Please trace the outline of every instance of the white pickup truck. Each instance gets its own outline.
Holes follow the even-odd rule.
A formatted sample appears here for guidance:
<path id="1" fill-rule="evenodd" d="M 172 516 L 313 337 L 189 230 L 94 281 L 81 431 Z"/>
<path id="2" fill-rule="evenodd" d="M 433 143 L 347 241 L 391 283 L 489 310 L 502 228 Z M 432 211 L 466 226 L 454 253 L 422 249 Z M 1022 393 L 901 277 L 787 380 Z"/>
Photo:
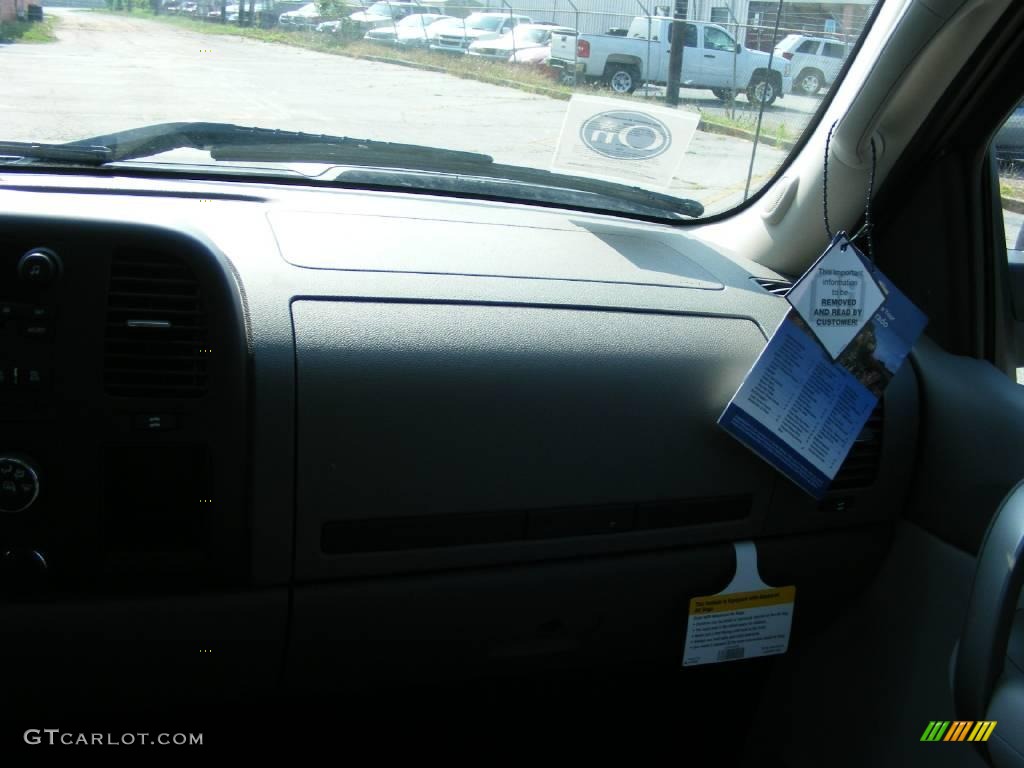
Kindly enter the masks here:
<path id="1" fill-rule="evenodd" d="M 604 81 L 615 93 L 632 93 L 642 82 L 664 84 L 668 77 L 672 27 L 672 18 L 644 16 L 633 18 L 626 36 L 558 33 L 552 36 L 550 65 L 562 69 L 567 78 Z M 734 93 L 745 92 L 751 102 L 769 105 L 790 91 L 792 80 L 789 62 L 781 56 L 774 57 L 769 70 L 769 54 L 745 48 L 734 40 L 724 28 L 711 23 L 685 22 L 681 84 L 687 88 L 709 89 L 721 99 L 728 99 Z"/>

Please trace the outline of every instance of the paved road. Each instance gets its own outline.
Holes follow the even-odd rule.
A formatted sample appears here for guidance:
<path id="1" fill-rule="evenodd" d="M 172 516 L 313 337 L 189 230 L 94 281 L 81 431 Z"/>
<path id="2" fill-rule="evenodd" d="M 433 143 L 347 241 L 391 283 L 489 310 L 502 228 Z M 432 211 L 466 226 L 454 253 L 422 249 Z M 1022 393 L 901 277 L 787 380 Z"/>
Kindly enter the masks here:
<path id="1" fill-rule="evenodd" d="M 74 9 L 47 9 L 60 19 L 56 44 L 0 46 L 0 139 L 61 142 L 158 122 L 205 120 L 388 140 L 483 152 L 499 162 L 548 168 L 559 135 L 567 102 L 435 73 L 240 38 L 193 32 L 157 22 Z M 701 200 L 713 211 L 740 199 L 752 145 L 744 140 L 698 132 L 673 185 L 674 192 Z M 758 148 L 755 177 L 766 177 L 784 160 L 785 153 L 762 145 Z"/>

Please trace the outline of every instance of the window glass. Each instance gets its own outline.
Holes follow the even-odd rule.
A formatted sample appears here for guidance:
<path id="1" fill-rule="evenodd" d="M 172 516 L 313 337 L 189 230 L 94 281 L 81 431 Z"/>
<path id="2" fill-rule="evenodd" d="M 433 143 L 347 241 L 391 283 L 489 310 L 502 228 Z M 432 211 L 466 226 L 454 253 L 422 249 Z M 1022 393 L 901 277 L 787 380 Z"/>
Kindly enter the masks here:
<path id="1" fill-rule="evenodd" d="M 684 38 L 684 47 L 697 47 L 697 31 L 695 26 L 690 24 L 685 25 Z"/>
<path id="2" fill-rule="evenodd" d="M 846 51 L 845 46 L 839 43 L 825 43 L 823 49 L 823 55 L 827 57 L 842 59 L 845 55 Z"/>
<path id="3" fill-rule="evenodd" d="M 1024 269 L 1024 102 L 1022 102 L 999 130 L 994 140 L 994 148 L 998 164 L 1004 228 L 1005 243 L 1011 265 L 1021 265 L 1014 268 Z M 1017 375 L 1018 383 L 1024 384 L 1024 368 L 1018 368 Z"/>
<path id="4" fill-rule="evenodd" d="M 350 167 L 337 168 L 337 143 L 367 142 L 358 163 L 400 172 L 382 178 L 399 190 L 417 184 L 435 190 L 430 174 L 445 174 L 452 194 L 521 195 L 524 202 L 537 202 L 537 188 L 522 181 L 536 171 L 546 173 L 544 194 L 567 191 L 554 183 L 600 182 L 601 192 L 542 201 L 681 223 L 727 212 L 749 200 L 786 165 L 824 113 L 823 93 L 807 70 L 822 72 L 831 90 L 835 68 L 793 60 L 797 53 L 848 55 L 869 25 L 877 0 L 819 2 L 779 0 L 709 0 L 666 3 L 667 11 L 695 17 L 682 25 L 684 55 L 678 107 L 701 115 L 689 144 L 672 143 L 672 174 L 623 174 L 624 166 L 595 151 L 576 167 L 551 171 L 574 96 L 613 97 L 627 111 L 643 112 L 666 102 L 671 18 L 652 14 L 655 4 L 602 0 L 544 3 L 449 0 L 442 9 L 451 19 L 430 24 L 433 6 L 372 0 L 364 5 L 347 0 L 234 0 L 222 19 L 216 0 L 58 0 L 41 4 L 45 20 L 18 22 L 8 18 L 24 0 L 0 0 L 0 78 L 3 108 L 0 141 L 25 151 L 0 157 L 4 175 L 27 171 L 95 172 L 89 161 L 111 175 L 170 173 L 201 178 L 225 176 L 272 182 L 302 175 L 347 174 Z M 542 23 L 575 29 L 568 34 L 522 33 L 546 51 L 525 62 L 467 60 L 453 55 L 514 25 Z M 217 135 L 200 140 L 177 127 L 183 122 Z M 623 128 L 611 135 L 619 143 L 648 134 Z M 372 31 L 374 13 L 395 18 L 384 30 Z M 138 141 L 138 130 L 171 132 L 154 141 Z M 628 157 L 644 155 L 651 147 L 618 146 Z M 260 145 L 238 144 L 264 135 L 275 151 Z M 821 41 L 831 22 L 836 32 L 825 49 Z M 90 146 L 84 151 L 55 146 L 72 142 Z M 412 10 L 414 22 L 398 21 Z M 627 36 L 605 34 L 628 29 Z"/>
<path id="5" fill-rule="evenodd" d="M 704 42 L 704 48 L 719 51 L 733 52 L 735 48 L 735 42 L 724 32 L 716 27 L 705 27 Z"/>

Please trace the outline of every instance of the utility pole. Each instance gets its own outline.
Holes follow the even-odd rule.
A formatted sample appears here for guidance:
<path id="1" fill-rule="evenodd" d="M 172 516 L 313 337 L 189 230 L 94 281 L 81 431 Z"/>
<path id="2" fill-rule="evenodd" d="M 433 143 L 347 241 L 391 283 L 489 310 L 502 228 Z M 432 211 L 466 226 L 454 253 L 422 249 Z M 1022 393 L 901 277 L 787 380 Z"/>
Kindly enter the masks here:
<path id="1" fill-rule="evenodd" d="M 674 5 L 674 12 L 670 37 L 671 42 L 666 93 L 666 103 L 671 106 L 678 106 L 685 38 L 685 10 L 679 0 Z"/>

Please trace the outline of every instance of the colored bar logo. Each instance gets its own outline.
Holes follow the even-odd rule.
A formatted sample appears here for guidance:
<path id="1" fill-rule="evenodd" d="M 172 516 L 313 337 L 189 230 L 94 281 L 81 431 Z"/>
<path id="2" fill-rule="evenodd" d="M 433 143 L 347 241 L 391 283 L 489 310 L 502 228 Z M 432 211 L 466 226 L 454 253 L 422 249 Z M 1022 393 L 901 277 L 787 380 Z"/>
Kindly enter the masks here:
<path id="1" fill-rule="evenodd" d="M 954 741 L 961 742 L 965 741 L 980 742 L 988 741 L 998 721 L 930 721 L 919 741 Z"/>

